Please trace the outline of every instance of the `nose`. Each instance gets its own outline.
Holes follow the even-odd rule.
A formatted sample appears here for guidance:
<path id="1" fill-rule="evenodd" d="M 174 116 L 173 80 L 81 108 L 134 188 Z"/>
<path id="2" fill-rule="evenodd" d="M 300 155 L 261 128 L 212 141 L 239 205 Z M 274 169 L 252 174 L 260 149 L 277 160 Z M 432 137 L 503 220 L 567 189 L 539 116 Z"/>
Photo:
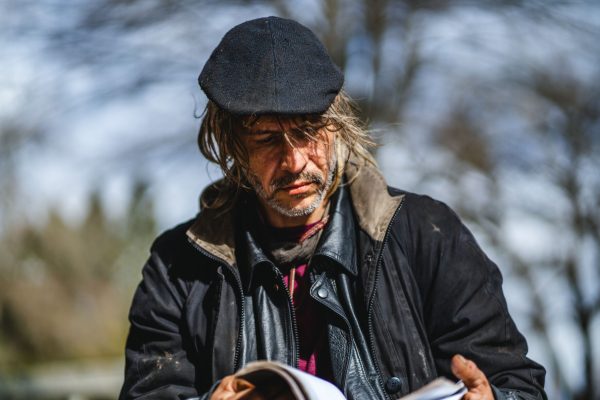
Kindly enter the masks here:
<path id="1" fill-rule="evenodd" d="M 299 173 L 304 170 L 307 163 L 307 158 L 303 151 L 301 147 L 298 147 L 296 143 L 293 143 L 289 140 L 284 140 L 282 144 L 281 164 L 281 168 L 284 170 L 294 174 Z"/>

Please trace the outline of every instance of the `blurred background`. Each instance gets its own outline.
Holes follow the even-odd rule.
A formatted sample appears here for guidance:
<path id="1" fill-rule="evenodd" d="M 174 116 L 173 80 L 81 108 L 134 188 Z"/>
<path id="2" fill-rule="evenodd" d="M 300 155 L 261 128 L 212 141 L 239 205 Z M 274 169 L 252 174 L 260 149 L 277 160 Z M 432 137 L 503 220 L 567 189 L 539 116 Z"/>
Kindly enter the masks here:
<path id="1" fill-rule="evenodd" d="M 115 399 L 121 382 L 128 307 L 154 235 L 196 214 L 199 192 L 221 173 L 200 156 L 195 140 L 206 99 L 197 86 L 197 74 L 225 31 L 246 20 L 271 14 L 294 18 L 314 30 L 346 73 L 345 89 L 356 99 L 379 144 L 375 154 L 390 184 L 436 197 L 452 206 L 471 228 L 483 248 L 500 267 L 510 311 L 530 343 L 530 356 L 547 367 L 547 390 L 551 399 L 600 399 L 600 1 L 485 0 L 293 0 L 235 1 L 147 0 L 0 0 L 0 399 Z"/>

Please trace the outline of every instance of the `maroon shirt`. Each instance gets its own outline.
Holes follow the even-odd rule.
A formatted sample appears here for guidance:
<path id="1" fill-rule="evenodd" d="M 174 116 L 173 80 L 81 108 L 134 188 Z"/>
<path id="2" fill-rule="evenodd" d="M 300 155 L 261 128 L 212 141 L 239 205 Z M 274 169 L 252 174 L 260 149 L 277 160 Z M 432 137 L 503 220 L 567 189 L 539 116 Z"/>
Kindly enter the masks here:
<path id="1" fill-rule="evenodd" d="M 327 379 L 331 379 L 332 375 L 325 320 L 322 314 L 322 308 L 309 294 L 311 283 L 309 277 L 310 267 L 306 264 L 301 264 L 296 266 L 293 295 L 292 302 L 294 306 L 298 331 L 299 347 L 299 355 L 298 366 L 300 370 Z M 286 240 L 299 242 L 306 232 L 315 227 L 319 222 L 310 225 L 288 228 L 281 228 L 267 227 L 268 232 L 271 237 L 285 238 Z M 284 282 L 289 290 L 290 270 L 282 271 L 284 275 Z"/>

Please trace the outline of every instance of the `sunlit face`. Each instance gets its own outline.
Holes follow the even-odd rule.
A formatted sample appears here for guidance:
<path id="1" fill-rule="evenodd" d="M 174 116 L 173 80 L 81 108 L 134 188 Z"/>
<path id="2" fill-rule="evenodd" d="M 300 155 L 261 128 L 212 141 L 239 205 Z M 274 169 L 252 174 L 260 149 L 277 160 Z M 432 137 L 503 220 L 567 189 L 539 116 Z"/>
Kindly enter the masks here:
<path id="1" fill-rule="evenodd" d="M 246 176 L 267 211 L 274 211 L 285 217 L 294 217 L 309 216 L 322 205 L 325 196 L 331 184 L 335 165 L 333 142 L 334 133 L 324 127 L 320 130 L 317 139 L 310 139 L 301 133 L 301 124 L 293 120 L 279 120 L 273 117 L 261 117 L 258 121 L 245 129 L 241 136 L 244 145 L 248 152 L 249 166 Z"/>

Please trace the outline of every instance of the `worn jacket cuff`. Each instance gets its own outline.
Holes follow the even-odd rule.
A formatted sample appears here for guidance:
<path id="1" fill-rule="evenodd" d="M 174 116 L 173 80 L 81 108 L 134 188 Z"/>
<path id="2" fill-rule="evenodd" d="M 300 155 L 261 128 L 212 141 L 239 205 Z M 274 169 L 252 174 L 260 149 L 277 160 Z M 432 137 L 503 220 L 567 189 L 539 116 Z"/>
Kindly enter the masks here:
<path id="1" fill-rule="evenodd" d="M 495 399 L 498 400 L 535 400 L 537 398 L 527 393 L 524 393 L 520 391 L 507 389 L 500 389 L 494 385 L 490 385 Z"/>

